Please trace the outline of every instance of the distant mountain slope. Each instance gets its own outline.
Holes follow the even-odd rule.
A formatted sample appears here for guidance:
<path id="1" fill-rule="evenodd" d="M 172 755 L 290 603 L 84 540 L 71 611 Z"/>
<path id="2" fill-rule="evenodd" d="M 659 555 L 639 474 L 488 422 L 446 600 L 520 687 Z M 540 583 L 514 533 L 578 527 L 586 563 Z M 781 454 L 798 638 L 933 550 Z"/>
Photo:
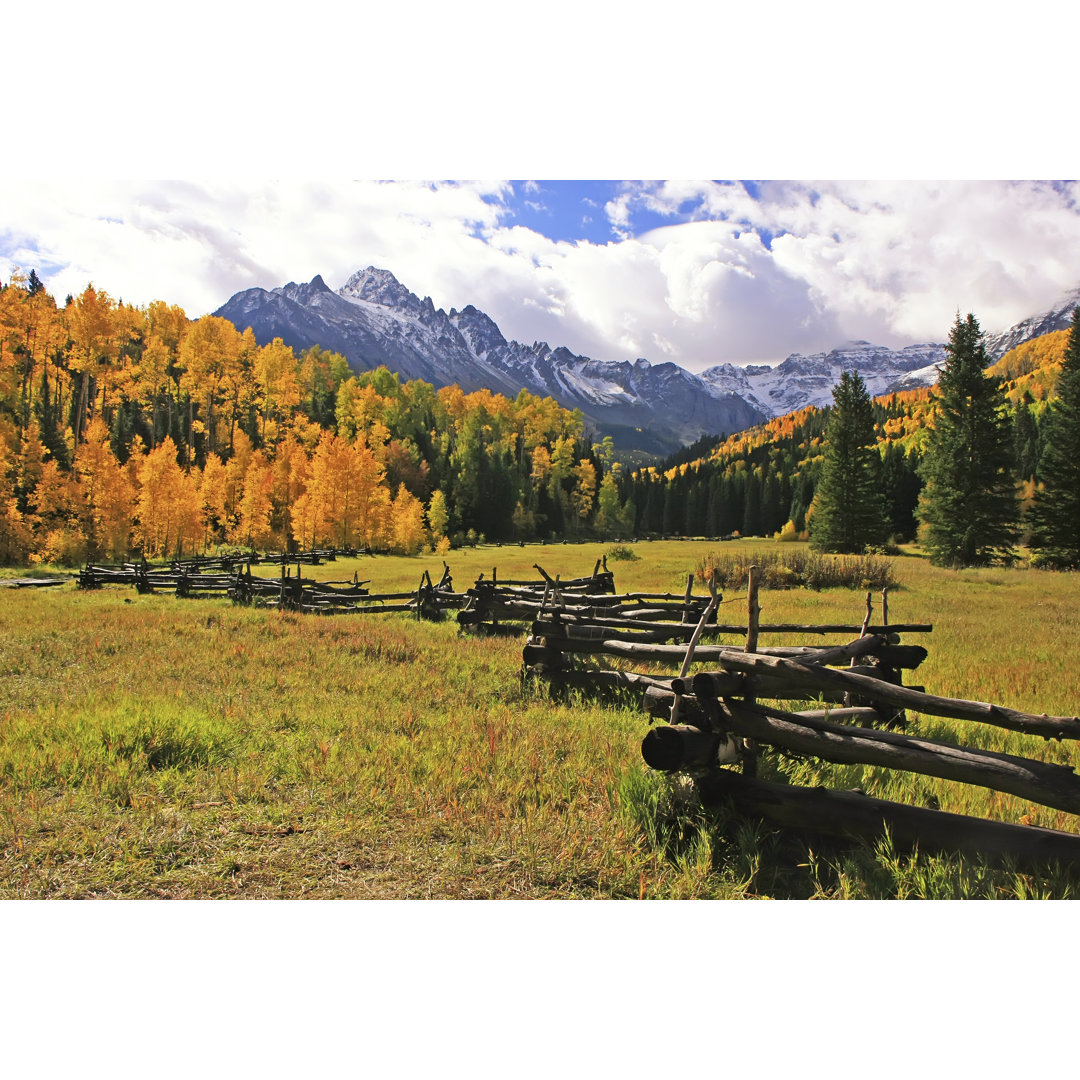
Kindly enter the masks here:
<path id="1" fill-rule="evenodd" d="M 1055 331 L 1067 330 L 1071 324 L 1074 309 L 1080 305 L 1080 287 L 1062 297 L 1051 310 L 1024 320 L 1001 333 L 994 335 L 986 335 L 985 340 L 988 354 L 995 360 L 1002 358 L 1008 351 L 1022 344 Z"/>
<path id="2" fill-rule="evenodd" d="M 776 366 L 755 365 L 739 368 L 729 364 L 709 369 L 702 373 L 702 378 L 716 389 L 740 394 L 769 416 L 776 417 L 809 406 L 823 407 L 832 403 L 832 391 L 843 371 L 858 371 L 872 396 L 936 382 L 939 365 L 945 361 L 944 345 L 934 344 L 913 345 L 898 351 L 875 346 L 865 341 L 855 341 L 826 353 L 807 355 L 793 354 Z"/>
<path id="3" fill-rule="evenodd" d="M 945 356 L 943 344 L 921 344 L 894 351 L 861 340 L 814 355 L 793 354 L 777 365 L 718 365 L 696 375 L 673 363 L 598 361 L 540 341 L 529 345 L 506 339 L 493 319 L 472 305 L 447 313 L 409 291 L 388 271 L 370 266 L 353 274 L 341 289 L 334 293 L 318 275 L 308 284 L 290 283 L 274 290 L 252 289 L 236 294 L 216 312 L 242 329 L 250 326 L 261 345 L 277 337 L 299 351 L 316 344 L 343 354 L 357 372 L 384 364 L 406 379 L 421 379 L 438 387 L 457 383 L 467 392 L 485 388 L 514 398 L 522 388 L 538 396 L 551 396 L 567 409 L 579 409 L 596 436 L 611 434 L 621 449 L 665 455 L 704 436 L 729 435 L 800 408 L 831 405 L 832 390 L 844 370 L 858 370 L 873 396 L 934 385 Z M 1029 318 L 1000 334 L 987 336 L 987 349 L 994 359 L 1035 338 L 1066 328 L 1080 299 L 1078 288 L 1046 313 Z"/>
<path id="4" fill-rule="evenodd" d="M 298 351 L 316 344 L 343 354 L 358 372 L 384 364 L 406 379 L 421 379 L 439 387 L 456 383 L 467 391 L 485 388 L 514 397 L 522 388 L 538 396 L 551 396 L 568 409 L 580 409 L 596 435 L 612 434 L 620 448 L 667 454 L 704 435 L 732 434 L 804 404 L 828 404 L 841 370 L 858 369 L 876 393 L 936 379 L 934 364 L 944 358 L 941 345 L 924 345 L 893 352 L 860 341 L 816 356 L 793 355 L 779 365 L 740 368 L 727 364 L 696 375 L 673 363 L 597 361 L 542 342 L 526 345 L 506 339 L 492 319 L 472 305 L 447 313 L 409 291 L 390 271 L 369 267 L 352 275 L 335 294 L 318 275 L 308 284 L 290 283 L 274 290 L 252 289 L 237 294 L 215 312 L 242 329 L 250 326 L 260 344 L 278 337 Z"/>

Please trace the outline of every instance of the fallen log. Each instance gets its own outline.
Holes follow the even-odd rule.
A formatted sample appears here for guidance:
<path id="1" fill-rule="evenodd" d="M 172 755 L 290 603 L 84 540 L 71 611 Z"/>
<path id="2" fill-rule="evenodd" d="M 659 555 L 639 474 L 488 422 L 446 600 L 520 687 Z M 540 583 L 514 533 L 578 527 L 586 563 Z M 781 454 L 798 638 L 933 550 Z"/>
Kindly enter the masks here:
<path id="1" fill-rule="evenodd" d="M 557 609 L 552 617 L 571 625 L 579 621 L 587 621 L 592 624 L 620 628 L 664 631 L 671 637 L 688 636 L 694 629 L 686 624 L 656 620 L 626 619 L 600 614 L 587 619 L 572 608 Z M 791 633 L 830 634 L 860 634 L 862 626 L 837 624 L 814 625 L 792 624 L 760 624 L 759 634 L 787 634 Z M 916 624 L 912 623 L 869 628 L 868 633 L 893 640 L 901 633 L 932 632 L 932 624 Z M 744 639 L 748 631 L 745 625 L 709 623 L 704 629 L 703 636 L 737 636 Z"/>
<path id="2" fill-rule="evenodd" d="M 652 662 L 681 663 L 687 651 L 683 646 L 644 642 L 634 638 L 628 641 L 625 636 L 597 638 L 569 637 L 556 633 L 542 636 L 543 646 L 554 651 L 588 654 L 606 654 L 628 659 Z M 838 663 L 846 661 L 855 656 L 865 655 L 882 646 L 883 642 L 875 636 L 866 636 L 846 645 L 827 648 L 771 646 L 762 648 L 754 655 L 793 658 L 816 664 Z M 695 663 L 717 662 L 730 653 L 745 655 L 738 646 L 705 646 L 697 645 L 694 655 Z"/>
<path id="3" fill-rule="evenodd" d="M 844 692 L 918 712 L 957 719 L 971 720 L 1043 737 L 1080 739 L 1080 718 L 1031 714 L 989 703 L 939 697 L 864 675 L 792 661 L 781 657 L 725 651 L 719 659 L 720 666 L 727 671 L 769 676 L 787 681 L 791 686 L 823 691 Z"/>
<path id="4" fill-rule="evenodd" d="M 1074 814 L 1080 814 L 1080 777 L 1068 766 L 1039 762 L 1018 756 L 953 745 L 900 733 L 840 724 L 728 699 L 719 704 L 719 727 L 789 751 L 840 764 L 873 765 L 986 787 Z"/>
<path id="5" fill-rule="evenodd" d="M 708 768 L 735 760 L 738 750 L 733 740 L 719 733 L 684 724 L 666 724 L 650 730 L 644 738 L 641 747 L 643 758 L 649 767 L 663 771 L 684 771 L 689 772 Z"/>
<path id="6" fill-rule="evenodd" d="M 564 669 L 546 671 L 543 676 L 552 687 L 571 687 L 589 689 L 648 691 L 654 689 L 670 693 L 672 680 L 631 672 L 612 670 L 583 670 Z"/>
<path id="7" fill-rule="evenodd" d="M 676 694 L 681 692 L 684 714 L 699 726 L 710 727 L 715 725 L 715 706 L 707 699 L 699 700 L 697 696 L 679 689 L 680 679 L 672 679 L 669 684 L 658 682 L 654 685 L 646 685 L 643 700 L 644 711 L 655 719 L 667 719 Z M 832 709 L 813 709 L 793 711 L 790 715 L 811 721 L 831 721 L 839 724 L 854 723 L 869 726 L 880 724 L 883 718 L 879 711 L 870 707 L 845 707 L 841 705 Z"/>
<path id="8" fill-rule="evenodd" d="M 760 818 L 776 826 L 847 840 L 879 841 L 887 832 L 895 850 L 906 853 L 917 851 L 955 852 L 995 863 L 1010 861 L 1019 866 L 1031 867 L 1056 861 L 1071 862 L 1080 859 L 1080 836 L 1072 833 L 972 818 L 948 812 L 908 806 L 858 793 L 777 784 L 746 777 L 731 769 L 718 769 L 695 781 L 700 799 L 705 806 L 729 802 L 739 814 Z"/>

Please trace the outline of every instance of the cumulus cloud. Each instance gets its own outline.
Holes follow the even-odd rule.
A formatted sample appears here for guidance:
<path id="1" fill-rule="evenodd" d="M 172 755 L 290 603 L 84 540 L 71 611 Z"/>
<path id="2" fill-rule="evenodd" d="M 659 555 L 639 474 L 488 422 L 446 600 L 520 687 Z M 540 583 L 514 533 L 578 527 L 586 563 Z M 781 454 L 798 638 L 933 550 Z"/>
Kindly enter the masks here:
<path id="1" fill-rule="evenodd" d="M 332 288 L 369 263 L 389 269 L 411 290 L 447 309 L 472 303 L 492 316 L 508 337 L 559 345 L 602 359 L 670 359 L 696 370 L 721 362 L 778 362 L 791 352 L 825 350 L 853 337 L 893 346 L 945 338 L 956 311 L 973 311 L 991 332 L 1050 306 L 1062 293 L 1080 284 L 1080 210 L 1076 183 L 996 182 L 738 182 L 684 181 L 621 184 L 603 208 L 614 234 L 608 243 L 556 241 L 514 222 L 515 199 L 538 193 L 535 184 L 391 182 L 37 182 L 28 185 L 5 177 L 0 200 L 0 271 L 6 280 L 13 266 L 36 269 L 57 298 L 83 290 L 88 281 L 134 304 L 164 298 L 196 316 L 213 310 L 239 289 L 270 288 L 322 274 Z"/>

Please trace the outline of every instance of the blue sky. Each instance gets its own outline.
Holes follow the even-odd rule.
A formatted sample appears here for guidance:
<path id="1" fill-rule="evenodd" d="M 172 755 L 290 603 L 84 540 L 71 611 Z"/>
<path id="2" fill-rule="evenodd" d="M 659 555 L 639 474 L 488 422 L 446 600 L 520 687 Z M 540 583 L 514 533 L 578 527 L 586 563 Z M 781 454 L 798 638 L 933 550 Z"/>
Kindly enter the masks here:
<path id="1" fill-rule="evenodd" d="M 620 239 L 620 230 L 609 218 L 604 208 L 626 188 L 625 182 L 597 180 L 528 180 L 513 182 L 513 195 L 506 200 L 513 212 L 513 222 L 536 231 L 555 241 L 585 240 L 597 245 Z M 624 232 L 634 236 L 659 226 L 673 224 L 673 216 L 660 214 L 644 206 L 634 208 L 629 226 Z"/>

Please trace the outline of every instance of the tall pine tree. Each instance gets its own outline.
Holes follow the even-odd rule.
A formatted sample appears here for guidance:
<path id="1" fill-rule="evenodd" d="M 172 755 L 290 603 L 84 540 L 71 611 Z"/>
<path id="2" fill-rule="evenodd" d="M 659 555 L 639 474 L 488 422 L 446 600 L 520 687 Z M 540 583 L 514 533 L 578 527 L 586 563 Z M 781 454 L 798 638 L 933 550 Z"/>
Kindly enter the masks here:
<path id="1" fill-rule="evenodd" d="M 1080 568 L 1080 308 L 1076 308 L 1057 386 L 1058 395 L 1050 404 L 1044 422 L 1044 449 L 1039 469 L 1044 485 L 1036 491 L 1029 520 L 1032 527 L 1031 548 L 1049 563 L 1068 568 Z"/>
<path id="2" fill-rule="evenodd" d="M 825 435 L 825 456 L 813 506 L 810 528 L 811 546 L 817 550 L 840 553 L 858 553 L 887 539 L 887 523 L 884 500 L 879 485 L 880 458 L 875 448 L 875 434 L 872 406 L 865 382 L 857 372 L 844 372 L 833 392 L 834 401 Z"/>
<path id="3" fill-rule="evenodd" d="M 946 348 L 947 358 L 938 383 L 931 427 L 922 466 L 924 485 L 918 513 L 924 527 L 924 543 L 934 564 L 947 566 L 970 566 L 1012 560 L 1018 533 L 1019 505 L 1013 468 L 1013 432 L 1001 381 L 986 374 L 989 361 L 979 324 L 971 313 L 962 321 L 958 313 Z"/>

